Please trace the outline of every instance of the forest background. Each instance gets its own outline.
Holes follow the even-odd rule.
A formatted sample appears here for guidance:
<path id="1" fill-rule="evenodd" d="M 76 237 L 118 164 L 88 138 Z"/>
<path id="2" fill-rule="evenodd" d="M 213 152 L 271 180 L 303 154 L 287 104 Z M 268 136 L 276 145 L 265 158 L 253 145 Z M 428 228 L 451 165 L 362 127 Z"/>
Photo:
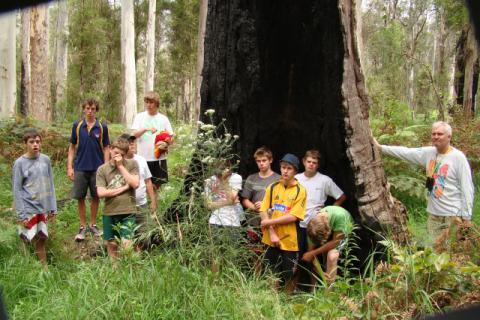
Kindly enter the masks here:
<path id="1" fill-rule="evenodd" d="M 207 2 L 198 0 L 116 1 L 71 0 L 23 10 L 0 18 L 3 32 L 1 58 L 6 73 L 0 80 L 2 92 L 0 157 L 1 181 L 5 187 L 0 193 L 1 228 L 0 247 L 0 279 L 9 312 L 15 318 L 35 318 L 53 314 L 55 318 L 107 317 L 112 314 L 121 314 L 128 318 L 228 317 L 241 318 L 248 316 L 271 318 L 319 316 L 326 318 L 344 317 L 405 318 L 480 301 L 478 251 L 471 243 L 459 243 L 442 251 L 422 250 L 426 218 L 422 170 L 385 157 L 384 164 L 393 193 L 408 207 L 409 227 L 414 236 L 410 246 L 400 248 L 390 243 L 391 257 L 384 270 L 372 267 L 360 279 L 346 274 L 326 296 L 322 287 L 316 293 L 287 297 L 270 289 L 271 284 L 269 276 L 245 275 L 244 266 L 235 262 L 253 259 L 249 252 L 231 253 L 220 273 L 206 267 L 216 256 L 208 237 L 204 218 L 176 224 L 161 223 L 153 228 L 162 234 L 162 245 L 143 259 L 128 254 L 115 268 L 104 260 L 102 250 L 94 243 L 78 247 L 72 240 L 77 227 L 75 204 L 67 199 L 71 185 L 65 175 L 65 152 L 72 121 L 81 118 L 80 102 L 94 96 L 101 104 L 100 117 L 109 123 L 114 137 L 125 130 L 129 113 L 143 110 L 143 92 L 151 86 L 161 94 L 161 109 L 175 124 L 177 139 L 171 154 L 171 183 L 165 188 L 159 201 L 164 209 L 177 197 L 193 148 L 198 141 L 195 137 L 199 108 L 198 93 L 202 37 L 201 13 Z M 466 153 L 474 172 L 475 185 L 478 190 L 480 158 L 478 103 L 475 97 L 478 92 L 479 56 L 463 0 L 365 0 L 356 7 L 361 12 L 359 42 L 361 59 L 370 98 L 370 118 L 373 134 L 383 143 L 417 146 L 429 144 L 430 123 L 441 118 L 451 122 L 454 128 L 453 144 Z M 15 235 L 10 176 L 12 162 L 22 151 L 21 134 L 27 126 L 38 126 L 46 136 L 44 150 L 53 160 L 57 187 L 62 206 L 61 216 L 53 229 L 49 257 L 53 266 L 50 273 L 43 273 L 31 254 L 26 253 Z M 150 72 L 148 48 L 152 38 L 148 24 L 152 3 L 155 10 L 154 47 L 154 73 Z M 474 212 L 475 229 L 468 231 L 473 244 L 478 238 L 479 194 L 477 190 Z M 122 26 L 134 33 L 122 42 Z M 133 59 L 126 61 L 127 52 L 133 53 Z M 133 20 L 125 12 L 128 3 Z M 36 28 L 38 18 L 44 29 Z M 134 72 L 126 72 L 133 62 Z M 218 147 L 229 147 L 222 140 Z M 403 299 L 395 299 L 400 292 Z"/>

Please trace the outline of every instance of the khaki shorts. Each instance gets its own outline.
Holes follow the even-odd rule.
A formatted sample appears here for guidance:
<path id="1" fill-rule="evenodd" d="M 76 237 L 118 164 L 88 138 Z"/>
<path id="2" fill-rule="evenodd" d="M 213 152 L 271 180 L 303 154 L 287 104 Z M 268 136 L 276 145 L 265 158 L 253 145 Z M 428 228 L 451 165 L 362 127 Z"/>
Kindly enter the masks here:
<path id="1" fill-rule="evenodd" d="M 459 217 L 455 216 L 441 216 L 430 214 L 428 215 L 427 226 L 427 230 L 430 235 L 436 238 L 437 237 L 441 234 L 443 230 L 447 229 L 455 219 L 460 219 Z"/>

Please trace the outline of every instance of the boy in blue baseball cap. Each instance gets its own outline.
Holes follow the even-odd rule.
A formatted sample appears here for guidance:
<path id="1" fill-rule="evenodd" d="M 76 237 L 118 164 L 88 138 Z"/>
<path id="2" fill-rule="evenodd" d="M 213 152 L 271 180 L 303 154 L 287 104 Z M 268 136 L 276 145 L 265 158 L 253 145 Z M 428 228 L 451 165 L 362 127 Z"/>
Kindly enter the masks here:
<path id="1" fill-rule="evenodd" d="M 287 293 L 293 293 L 295 286 L 294 276 L 296 271 L 302 239 L 299 232 L 299 222 L 303 220 L 305 213 L 306 191 L 298 182 L 294 177 L 299 168 L 299 160 L 294 154 L 285 154 L 280 161 L 281 178 L 267 187 L 260 211 L 263 236 L 262 241 L 267 247 L 265 254 L 265 262 L 266 266 L 272 268 L 274 272 L 279 274 L 282 282 L 285 286 Z"/>

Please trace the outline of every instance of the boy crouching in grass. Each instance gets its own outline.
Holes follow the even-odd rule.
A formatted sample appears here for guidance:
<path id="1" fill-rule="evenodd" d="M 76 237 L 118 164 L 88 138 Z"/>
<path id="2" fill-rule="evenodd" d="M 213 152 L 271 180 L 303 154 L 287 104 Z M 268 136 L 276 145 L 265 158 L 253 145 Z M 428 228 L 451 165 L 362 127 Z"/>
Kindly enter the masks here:
<path id="1" fill-rule="evenodd" d="M 308 242 L 308 251 L 302 255 L 302 260 L 311 263 L 318 256 L 322 254 L 326 255 L 326 268 L 325 277 L 328 285 L 334 282 L 337 274 L 337 267 L 341 251 L 346 242 L 346 237 L 352 229 L 353 221 L 348 211 L 341 207 L 337 206 L 328 206 L 319 210 L 317 214 L 311 219 L 307 226 Z M 319 275 L 321 271 L 318 263 L 313 263 Z"/>
<path id="2" fill-rule="evenodd" d="M 55 217 L 57 209 L 52 169 L 49 157 L 44 154 L 40 153 L 41 144 L 42 140 L 40 135 L 37 131 L 32 129 L 25 132 L 23 139 L 26 146 L 26 153 L 17 159 L 14 163 L 12 172 L 13 190 L 16 211 L 18 215 L 19 225 L 19 235 L 24 241 L 34 243 L 37 256 L 41 263 L 45 265 L 45 270 L 47 265 L 45 243 L 48 236 L 47 220 L 51 220 Z"/>
<path id="3" fill-rule="evenodd" d="M 118 258 L 118 244 L 116 239 L 121 239 L 123 247 L 131 247 L 135 226 L 136 203 L 135 196 L 135 190 L 139 185 L 139 171 L 137 162 L 132 159 L 125 159 L 125 156 L 129 150 L 129 145 L 128 141 L 119 139 L 110 146 L 110 160 L 98 168 L 96 177 L 97 191 L 99 198 L 105 198 L 105 203 L 103 217 L 103 237 L 106 243 L 108 255 L 112 258 Z"/>

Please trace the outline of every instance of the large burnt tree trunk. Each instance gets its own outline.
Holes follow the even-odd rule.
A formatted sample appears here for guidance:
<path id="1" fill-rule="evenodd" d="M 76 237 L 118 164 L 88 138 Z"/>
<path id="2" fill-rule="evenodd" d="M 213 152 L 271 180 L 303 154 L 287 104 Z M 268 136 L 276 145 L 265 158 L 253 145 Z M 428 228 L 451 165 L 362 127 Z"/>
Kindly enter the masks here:
<path id="1" fill-rule="evenodd" d="M 348 197 L 346 207 L 363 228 L 361 246 L 366 250 L 375 234 L 364 231 L 368 228 L 384 234 L 387 229 L 400 236 L 407 236 L 405 211 L 401 205 L 395 205 L 389 192 L 379 152 L 373 146 L 369 125 L 368 102 L 356 42 L 355 2 L 351 0 L 269 1 L 219 0 L 209 0 L 205 44 L 205 55 L 201 93 L 201 116 L 207 120 L 203 113 L 208 108 L 215 108 L 217 119 L 225 118 L 231 132 L 240 136 L 235 152 L 239 155 L 241 162 L 238 171 L 244 177 L 258 170 L 252 156 L 257 146 L 266 145 L 272 149 L 277 160 L 285 153 L 294 153 L 301 158 L 307 149 L 316 148 L 322 152 L 321 171 L 334 179 Z M 187 193 L 196 176 L 190 173 L 185 182 L 183 193 Z M 191 173 L 198 169 L 194 159 L 191 165 Z M 274 161 L 277 169 L 279 161 Z"/>

